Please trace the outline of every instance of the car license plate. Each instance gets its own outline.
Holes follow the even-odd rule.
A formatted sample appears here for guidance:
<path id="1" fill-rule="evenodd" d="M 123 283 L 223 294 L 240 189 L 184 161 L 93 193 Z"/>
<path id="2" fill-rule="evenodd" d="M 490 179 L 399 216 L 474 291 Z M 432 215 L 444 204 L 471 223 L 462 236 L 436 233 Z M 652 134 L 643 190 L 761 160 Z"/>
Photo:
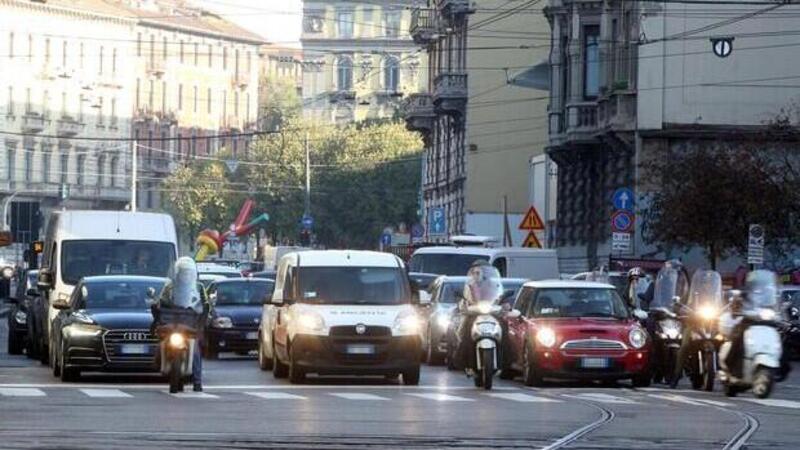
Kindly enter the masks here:
<path id="1" fill-rule="evenodd" d="M 354 354 L 365 355 L 374 353 L 374 345 L 348 345 L 347 350 L 347 354 Z"/>
<path id="2" fill-rule="evenodd" d="M 606 368 L 609 367 L 609 362 L 607 358 L 581 358 L 581 365 L 583 368 L 594 369 Z"/>
<path id="3" fill-rule="evenodd" d="M 121 354 L 145 354 L 149 353 L 148 345 L 142 344 L 125 344 L 121 346 Z"/>
<path id="4" fill-rule="evenodd" d="M 245 334 L 245 339 L 251 340 L 255 340 L 258 339 L 258 332 L 249 332 Z"/>

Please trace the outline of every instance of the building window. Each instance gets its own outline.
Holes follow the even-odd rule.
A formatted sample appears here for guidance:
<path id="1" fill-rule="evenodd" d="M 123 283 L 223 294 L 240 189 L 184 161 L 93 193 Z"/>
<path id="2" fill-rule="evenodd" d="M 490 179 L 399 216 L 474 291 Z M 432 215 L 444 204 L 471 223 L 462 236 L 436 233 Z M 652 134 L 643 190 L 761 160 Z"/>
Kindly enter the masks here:
<path id="1" fill-rule="evenodd" d="M 155 60 L 155 35 L 151 33 L 150 37 L 149 48 L 149 61 L 152 65 L 153 64 Z"/>
<path id="2" fill-rule="evenodd" d="M 246 69 L 247 67 L 247 74 L 251 74 L 250 73 L 252 69 L 252 52 L 248 51 L 247 54 Z"/>
<path id="3" fill-rule="evenodd" d="M 178 92 L 178 110 L 181 111 L 183 107 L 183 85 L 179 83 Z"/>
<path id="4" fill-rule="evenodd" d="M 141 57 L 142 55 L 142 33 L 140 32 L 138 33 L 137 34 L 137 39 L 136 52 L 137 56 Z"/>
<path id="5" fill-rule="evenodd" d="M 193 110 L 196 114 L 198 111 L 198 87 L 194 85 L 193 90 Z"/>
<path id="6" fill-rule="evenodd" d="M 239 93 L 238 91 L 234 91 L 234 115 L 238 120 L 239 116 Z"/>
<path id="7" fill-rule="evenodd" d="M 49 63 L 50 61 L 50 42 L 51 44 L 50 38 L 46 38 L 45 40 L 44 59 L 45 63 Z"/>
<path id="8" fill-rule="evenodd" d="M 149 80 L 148 102 L 148 108 L 151 113 L 154 109 L 154 80 Z"/>
<path id="9" fill-rule="evenodd" d="M 246 122 L 249 123 L 250 121 L 250 110 L 251 100 L 250 95 L 248 92 L 246 95 L 246 108 L 245 112 Z"/>
<path id="10" fill-rule="evenodd" d="M 222 58 L 222 60 L 223 70 L 227 70 L 227 47 L 223 47 Z"/>
<path id="11" fill-rule="evenodd" d="M 163 37 L 162 44 L 162 60 L 166 61 L 168 56 L 168 50 L 167 37 Z"/>
<path id="12" fill-rule="evenodd" d="M 209 44 L 208 47 L 208 56 L 207 54 L 208 60 L 208 67 L 211 68 L 212 68 L 213 56 L 213 46 Z"/>
<path id="13" fill-rule="evenodd" d="M 84 154 L 79 154 L 77 157 L 77 185 L 84 185 L 84 170 L 86 155 Z"/>
<path id="14" fill-rule="evenodd" d="M 119 162 L 119 156 L 114 156 L 111 160 L 111 164 L 109 168 L 110 182 L 111 187 L 115 187 L 118 185 L 117 178 L 117 174 Z"/>
<path id="15" fill-rule="evenodd" d="M 184 42 L 182 39 L 179 43 L 179 57 L 180 63 L 184 63 Z"/>
<path id="16" fill-rule="evenodd" d="M 14 58 L 14 33 L 10 31 L 9 36 L 9 58 L 12 59 Z"/>
<path id="17" fill-rule="evenodd" d="M 340 38 L 353 38 L 353 11 L 339 11 L 337 14 L 337 36 Z"/>
<path id="18" fill-rule="evenodd" d="M 100 46 L 99 51 L 99 68 L 98 72 L 101 76 L 103 73 L 104 51 L 104 47 Z"/>
<path id="19" fill-rule="evenodd" d="M 84 104 L 87 100 L 82 93 L 79 95 L 78 114 L 78 120 L 80 123 L 84 123 Z"/>
<path id="20" fill-rule="evenodd" d="M 49 116 L 49 93 L 48 89 L 43 91 L 42 102 L 42 115 L 46 120 Z"/>
<path id="21" fill-rule="evenodd" d="M 198 66 L 199 62 L 199 45 L 198 43 L 194 43 L 194 65 L 197 66 Z"/>
<path id="22" fill-rule="evenodd" d="M 343 56 L 337 59 L 337 88 L 341 91 L 348 91 L 352 89 L 352 82 L 353 72 L 352 61 L 350 57 Z"/>
<path id="23" fill-rule="evenodd" d="M 383 34 L 387 37 L 396 37 L 399 35 L 400 27 L 400 20 L 401 16 L 399 11 L 385 11 L 383 18 Z"/>
<path id="24" fill-rule="evenodd" d="M 138 78 L 136 79 L 135 96 L 135 109 L 140 109 L 141 80 Z"/>
<path id="25" fill-rule="evenodd" d="M 110 107 L 110 124 L 113 128 L 114 127 L 116 126 L 118 121 L 116 107 L 116 98 L 112 98 L 111 100 Z"/>
<path id="26" fill-rule="evenodd" d="M 61 184 L 66 184 L 68 181 L 68 171 L 69 155 L 65 149 L 59 158 L 61 159 L 60 164 L 60 180 Z"/>
<path id="27" fill-rule="evenodd" d="M 84 68 L 84 58 L 85 54 L 84 49 L 84 44 L 81 42 L 79 46 L 79 68 L 82 69 Z"/>
<path id="28" fill-rule="evenodd" d="M 14 109 L 13 90 L 13 86 L 9 86 L 8 89 L 8 93 L 7 114 L 9 115 L 13 115 L 14 113 Z"/>
<path id="29" fill-rule="evenodd" d="M 115 48 L 113 49 L 112 50 L 112 64 L 111 68 L 112 74 L 116 74 L 117 64 L 117 49 Z"/>
<path id="30" fill-rule="evenodd" d="M 66 92 L 62 92 L 61 101 L 61 117 L 66 117 L 67 115 L 67 94 Z"/>
<path id="31" fill-rule="evenodd" d="M 600 31 L 599 26 L 593 25 L 583 27 L 584 73 L 584 99 L 593 99 L 597 97 L 599 93 L 600 63 L 599 52 L 599 47 Z"/>
<path id="32" fill-rule="evenodd" d="M 105 179 L 105 155 L 100 154 L 97 159 L 97 186 L 103 187 L 105 183 L 104 177 Z"/>
<path id="33" fill-rule="evenodd" d="M 207 91 L 207 100 L 206 98 L 207 104 L 207 113 L 212 113 L 212 93 L 211 88 L 208 88 Z"/>
<path id="34" fill-rule="evenodd" d="M 167 83 L 166 81 L 162 81 L 161 88 L 162 92 L 161 93 L 161 109 L 162 113 L 166 113 L 167 111 Z"/>
<path id="35" fill-rule="evenodd" d="M 67 65 L 68 44 L 69 43 L 65 40 L 62 44 L 62 69 L 66 69 Z"/>
<path id="36" fill-rule="evenodd" d="M 400 71 L 399 65 L 399 61 L 395 56 L 390 56 L 384 59 L 383 78 L 384 87 L 387 91 L 396 92 L 398 91 Z"/>
<path id="37" fill-rule="evenodd" d="M 9 146 L 7 150 L 7 179 L 12 182 L 13 182 L 15 178 L 15 174 L 16 148 L 11 146 Z"/>
<path id="38" fill-rule="evenodd" d="M 32 88 L 26 88 L 26 98 L 25 109 L 25 113 L 28 114 L 32 113 L 31 89 Z"/>
<path id="39" fill-rule="evenodd" d="M 234 69 L 235 75 L 238 78 L 240 71 L 240 54 L 239 49 L 235 49 Z"/>
<path id="40" fill-rule="evenodd" d="M 53 152 L 43 151 L 42 156 L 42 180 L 45 184 L 50 182 L 50 168 L 52 153 Z M 44 145 L 43 148 L 44 151 Z"/>
<path id="41" fill-rule="evenodd" d="M 25 155 L 25 163 L 24 174 L 25 178 L 23 179 L 27 182 L 32 182 L 33 160 L 33 149 L 24 149 Z"/>
<path id="42" fill-rule="evenodd" d="M 28 37 L 28 52 L 27 57 L 28 55 L 28 61 L 31 62 L 33 57 L 33 38 L 31 34 L 29 34 Z"/>

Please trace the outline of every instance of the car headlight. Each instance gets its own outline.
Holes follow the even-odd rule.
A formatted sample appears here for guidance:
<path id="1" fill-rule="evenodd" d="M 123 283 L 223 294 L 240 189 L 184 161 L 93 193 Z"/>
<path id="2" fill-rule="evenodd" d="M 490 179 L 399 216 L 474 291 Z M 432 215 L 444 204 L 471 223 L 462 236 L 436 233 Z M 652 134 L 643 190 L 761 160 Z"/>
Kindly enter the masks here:
<path id="1" fill-rule="evenodd" d="M 645 345 L 647 340 L 647 336 L 645 332 L 639 328 L 635 328 L 629 332 L 629 340 L 632 346 L 636 349 L 641 349 Z"/>
<path id="2" fill-rule="evenodd" d="M 298 315 L 296 323 L 297 325 L 297 332 L 307 334 L 319 334 L 325 332 L 325 324 L 322 316 L 317 313 L 309 311 L 304 311 Z"/>
<path id="3" fill-rule="evenodd" d="M 664 337 L 671 339 L 679 339 L 680 335 L 681 328 L 679 322 L 672 320 L 667 321 L 662 321 L 661 327 Z"/>
<path id="4" fill-rule="evenodd" d="M 3 278 L 7 280 L 10 280 L 14 275 L 14 269 L 11 267 L 4 267 L 1 273 Z"/>
<path id="5" fill-rule="evenodd" d="M 491 335 L 496 333 L 500 331 L 500 328 L 497 323 L 493 322 L 482 322 L 477 324 L 477 328 L 480 334 L 485 335 Z"/>
<path id="6" fill-rule="evenodd" d="M 14 316 L 14 318 L 15 322 L 21 325 L 25 325 L 27 322 L 27 314 L 23 311 L 17 311 Z"/>
<path id="7" fill-rule="evenodd" d="M 698 311 L 699 316 L 704 320 L 712 320 L 718 317 L 718 309 L 713 305 L 707 304 L 700 307 Z"/>
<path id="8" fill-rule="evenodd" d="M 80 324 L 92 325 L 96 324 L 92 318 L 85 314 L 80 312 L 77 312 L 72 314 L 73 319 Z"/>
<path id="9" fill-rule="evenodd" d="M 436 321 L 437 326 L 439 327 L 441 331 L 446 331 L 449 326 L 451 320 L 449 316 L 445 314 L 441 314 L 437 316 Z"/>
<path id="10" fill-rule="evenodd" d="M 75 324 L 67 328 L 67 333 L 72 337 L 80 338 L 95 337 L 99 336 L 102 332 L 102 329 L 96 326 L 85 324 Z"/>
<path id="11" fill-rule="evenodd" d="M 172 333 L 169 338 L 169 345 L 174 348 L 179 349 L 185 348 L 186 344 L 186 340 L 184 336 L 180 333 Z"/>
<path id="12" fill-rule="evenodd" d="M 555 333 L 552 329 L 548 328 L 542 328 L 537 331 L 536 335 L 536 339 L 539 344 L 545 347 L 549 348 L 556 344 L 556 337 Z"/>
<path id="13" fill-rule="evenodd" d="M 393 328 L 393 335 L 411 335 L 418 334 L 420 329 L 420 321 L 415 312 L 413 311 L 406 311 L 400 313 L 395 320 Z"/>
<path id="14" fill-rule="evenodd" d="M 491 312 L 492 308 L 492 303 L 490 302 L 481 302 L 477 304 L 477 309 L 480 314 L 488 314 Z"/>
<path id="15" fill-rule="evenodd" d="M 211 325 L 215 328 L 232 328 L 233 324 L 231 318 L 223 316 L 221 316 L 213 319 Z"/>
<path id="16" fill-rule="evenodd" d="M 766 321 L 770 321 L 775 319 L 776 313 L 774 309 L 763 308 L 759 310 L 759 315 L 760 319 Z"/>

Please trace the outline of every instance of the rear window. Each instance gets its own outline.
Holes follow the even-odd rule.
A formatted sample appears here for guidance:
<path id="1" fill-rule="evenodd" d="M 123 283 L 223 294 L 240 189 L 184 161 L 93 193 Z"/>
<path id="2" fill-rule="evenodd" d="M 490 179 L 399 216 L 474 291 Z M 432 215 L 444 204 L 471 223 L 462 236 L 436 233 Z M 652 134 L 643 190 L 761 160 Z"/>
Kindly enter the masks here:
<path id="1" fill-rule="evenodd" d="M 377 267 L 300 267 L 299 272 L 299 293 L 297 301 L 304 303 L 340 305 L 394 305 L 410 302 L 410 293 L 409 284 L 404 271 L 399 268 Z"/>
<path id="2" fill-rule="evenodd" d="M 410 271 L 452 276 L 465 276 L 469 270 L 470 266 L 477 261 L 489 261 L 488 256 L 471 254 L 457 253 L 431 253 L 427 254 L 417 254 L 413 256 L 410 262 Z"/>
<path id="3" fill-rule="evenodd" d="M 252 281 L 230 282 L 220 283 L 215 286 L 216 300 L 215 305 L 260 305 L 267 296 L 271 296 L 274 286 L 274 282 L 270 280 L 254 280 Z"/>

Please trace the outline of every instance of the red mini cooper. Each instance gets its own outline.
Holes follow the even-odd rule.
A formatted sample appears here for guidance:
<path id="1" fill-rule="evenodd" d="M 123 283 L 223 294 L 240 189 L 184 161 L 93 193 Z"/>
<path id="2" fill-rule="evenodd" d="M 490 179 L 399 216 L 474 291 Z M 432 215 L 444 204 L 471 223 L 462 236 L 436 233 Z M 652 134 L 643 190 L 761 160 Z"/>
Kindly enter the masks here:
<path id="1" fill-rule="evenodd" d="M 507 317 L 508 334 L 507 351 L 511 352 L 506 359 L 516 371 L 522 372 L 525 385 L 533 386 L 541 384 L 543 378 L 553 378 L 613 381 L 630 378 L 635 386 L 647 386 L 650 381 L 648 366 L 650 340 L 647 333 L 624 303 L 613 286 L 608 284 L 582 281 L 538 281 L 525 283 L 518 295 L 513 310 Z"/>

